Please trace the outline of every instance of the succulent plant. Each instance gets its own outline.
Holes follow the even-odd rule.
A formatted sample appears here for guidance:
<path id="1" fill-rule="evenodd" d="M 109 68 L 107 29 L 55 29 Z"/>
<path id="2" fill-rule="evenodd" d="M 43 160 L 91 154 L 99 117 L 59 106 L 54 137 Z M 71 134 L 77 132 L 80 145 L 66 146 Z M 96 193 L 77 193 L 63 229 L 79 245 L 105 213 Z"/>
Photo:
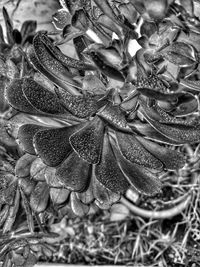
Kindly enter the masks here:
<path id="1" fill-rule="evenodd" d="M 187 161 L 182 149 L 182 145 L 200 143 L 199 104 L 199 17 L 195 15 L 194 5 L 198 5 L 197 1 L 154 0 L 150 1 L 126 0 L 121 1 L 109 0 L 68 0 L 59 0 L 62 7 L 52 18 L 60 36 L 56 41 L 53 34 L 43 31 L 35 33 L 36 25 L 33 21 L 24 22 L 20 32 L 14 29 L 5 7 L 3 11 L 7 32 L 7 41 L 5 41 L 0 27 L 0 74 L 3 85 L 0 100 L 1 113 L 6 113 L 1 122 L 2 133 L 0 143 L 7 151 L 0 159 L 1 200 L 0 205 L 0 226 L 4 235 L 10 238 L 7 247 L 1 249 L 1 258 L 16 265 L 29 266 L 35 262 L 34 250 L 35 234 L 40 240 L 39 231 L 44 232 L 45 218 L 62 217 L 72 211 L 76 216 L 84 216 L 97 206 L 102 209 L 109 209 L 130 187 L 142 194 L 152 196 L 160 191 L 162 184 L 160 176 L 168 170 L 176 170 L 182 168 Z M 21 211 L 26 217 L 26 233 L 23 237 L 19 236 L 10 237 L 9 232 L 17 227 L 17 216 Z M 68 45 L 69 40 L 73 42 L 76 53 L 75 57 L 62 51 L 60 44 Z M 16 158 L 12 158 L 14 151 L 10 148 L 18 149 Z M 7 112 L 8 104 L 12 112 Z"/>

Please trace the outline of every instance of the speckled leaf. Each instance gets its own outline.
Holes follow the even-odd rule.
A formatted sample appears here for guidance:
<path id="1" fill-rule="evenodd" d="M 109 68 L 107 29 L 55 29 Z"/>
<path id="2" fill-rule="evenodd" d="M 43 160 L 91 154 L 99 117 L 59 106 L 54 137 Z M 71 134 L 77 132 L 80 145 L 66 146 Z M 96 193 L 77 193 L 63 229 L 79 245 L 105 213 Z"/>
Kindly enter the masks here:
<path id="1" fill-rule="evenodd" d="M 40 126 L 35 124 L 24 124 L 19 128 L 18 135 L 17 137 L 20 143 L 25 151 L 30 154 L 35 154 L 35 150 L 33 144 L 33 138 L 34 136 L 38 131 L 47 129 L 47 127 Z"/>
<path id="2" fill-rule="evenodd" d="M 72 192 L 70 196 L 70 198 L 71 208 L 75 215 L 79 216 L 80 217 L 84 216 L 85 215 L 89 212 L 89 206 L 81 202 L 77 197 L 77 196 L 75 192 Z"/>
<path id="3" fill-rule="evenodd" d="M 157 99 L 155 100 L 172 101 L 177 102 L 178 98 L 183 95 L 185 94 L 181 92 L 177 93 L 173 93 L 169 94 L 157 91 L 150 88 L 142 87 L 141 88 L 137 88 L 137 91 L 141 93 L 142 95 L 152 98 Z"/>
<path id="4" fill-rule="evenodd" d="M 88 63 L 88 64 L 83 61 L 74 59 L 74 58 L 69 57 L 65 55 L 55 46 L 52 43 L 48 37 L 47 34 L 43 33 L 39 33 L 40 38 L 44 45 L 47 47 L 57 60 L 59 60 L 64 66 L 81 70 L 94 70 L 97 68 L 93 65 Z"/>
<path id="5" fill-rule="evenodd" d="M 144 194 L 148 195 L 152 195 L 156 193 L 160 190 L 161 186 L 161 183 L 157 177 L 147 169 L 136 164 L 131 163 L 131 162 L 126 160 L 119 152 L 116 146 L 112 140 L 111 139 L 112 144 L 112 148 L 114 152 L 115 156 L 117 160 L 117 163 L 124 176 L 127 180 L 135 189 Z"/>
<path id="6" fill-rule="evenodd" d="M 158 145 L 158 144 L 146 139 L 142 137 L 137 136 L 136 138 L 138 139 L 140 143 L 142 143 L 145 148 L 152 154 L 161 161 L 162 161 L 166 169 L 175 170 L 183 167 L 185 163 L 185 156 L 181 153 L 175 150 L 168 149 L 167 147 Z"/>
<path id="7" fill-rule="evenodd" d="M 57 88 L 56 91 L 57 94 L 60 100 L 61 101 L 62 101 L 67 110 L 71 112 L 72 114 L 81 118 L 85 118 L 90 116 L 94 114 L 96 112 L 100 105 L 100 102 L 98 105 L 98 100 L 103 96 L 101 95 L 90 95 L 90 94 L 79 96 L 72 95 L 67 92 L 61 88 Z"/>
<path id="8" fill-rule="evenodd" d="M 78 155 L 89 163 L 96 164 L 100 161 L 101 154 L 103 141 L 104 131 L 104 124 L 102 120 L 98 117 L 96 117 L 91 121 L 90 121 L 84 124 L 86 125 L 78 131 L 71 135 L 69 139 L 71 145 Z"/>
<path id="9" fill-rule="evenodd" d="M 121 152 L 125 158 L 133 163 L 135 163 L 143 166 L 149 168 L 160 170 L 162 170 L 163 166 L 162 162 L 158 159 L 156 158 L 150 153 L 144 147 L 142 142 L 139 142 L 135 135 L 127 134 L 120 132 L 116 132 L 117 142 Z"/>
<path id="10" fill-rule="evenodd" d="M 74 152 L 72 152 L 64 162 L 56 169 L 56 173 L 55 175 L 57 180 L 62 184 L 68 189 L 75 191 L 84 191 L 88 185 L 89 184 L 91 168 L 91 165 L 89 164 L 81 158 Z"/>
<path id="11" fill-rule="evenodd" d="M 54 94 L 49 90 L 45 88 L 36 82 L 31 78 L 25 78 L 23 82 L 22 90 L 26 98 L 32 106 L 40 112 L 42 111 L 43 112 L 53 114 L 62 114 L 66 113 L 66 111 L 62 106 L 60 103 L 59 99 L 57 98 L 56 94 Z"/>
<path id="12" fill-rule="evenodd" d="M 73 126 L 69 127 L 57 128 L 53 129 L 40 131 L 35 134 L 34 137 L 33 141 L 36 152 L 46 165 L 54 167 L 55 166 L 57 166 L 70 154 L 72 150 L 71 146 L 69 142 L 69 137 L 81 126 Z"/>
<path id="13" fill-rule="evenodd" d="M 30 103 L 25 97 L 22 91 L 23 79 L 14 79 L 6 89 L 5 94 L 5 96 L 9 104 L 15 109 L 19 111 L 28 113 L 36 115 L 40 114 L 39 113 Z"/>
<path id="14" fill-rule="evenodd" d="M 133 128 L 133 132 L 135 130 L 141 134 L 154 141 L 162 143 L 167 144 L 178 146 L 179 146 L 185 143 L 183 142 L 176 141 L 165 136 L 159 132 L 150 125 L 146 123 L 145 124 L 143 123 L 135 122 L 132 124 Z M 131 127 L 131 125 L 129 126 Z"/>
<path id="15" fill-rule="evenodd" d="M 149 117 L 146 117 L 146 119 L 150 124 L 153 128 L 154 128 L 159 132 L 168 138 L 179 142 L 186 143 L 192 143 L 199 142 L 200 140 L 200 131 L 199 127 L 186 126 L 178 124 L 162 124 L 156 121 L 151 120 Z"/>
<path id="16" fill-rule="evenodd" d="M 64 203 L 67 199 L 69 197 L 70 191 L 68 189 L 62 188 L 50 188 L 50 196 L 53 203 L 54 204 L 58 205 Z"/>
<path id="17" fill-rule="evenodd" d="M 102 158 L 99 164 L 95 166 L 95 175 L 98 181 L 101 183 L 107 188 L 113 192 L 118 193 L 123 193 L 127 190 L 129 186 L 129 182 L 126 179 L 118 166 L 116 157 L 113 153 L 107 134 L 105 134 L 104 139 L 102 155 Z"/>
<path id="18" fill-rule="evenodd" d="M 37 58 L 40 63 L 50 74 L 58 79 L 62 79 L 61 80 L 71 84 L 78 84 L 74 81 L 73 80 L 73 75 L 69 72 L 67 68 L 62 65 L 49 51 L 45 46 L 40 39 L 40 35 L 38 34 L 36 35 L 35 36 L 33 42 L 34 51 Z"/>
<path id="19" fill-rule="evenodd" d="M 69 12 L 64 8 L 61 8 L 63 9 L 59 9 L 56 13 L 54 13 L 52 17 L 53 21 L 52 21 L 57 30 L 62 30 L 65 26 L 69 24 L 70 22 L 71 17 Z"/>
<path id="20" fill-rule="evenodd" d="M 29 46 L 27 50 L 27 56 L 30 63 L 35 69 L 45 76 L 45 77 L 58 86 L 68 91 L 73 94 L 80 94 L 73 86 L 71 90 L 71 88 L 69 85 L 69 83 L 66 84 L 66 83 L 51 73 L 46 67 L 42 65 L 35 55 L 34 51 L 33 46 Z M 73 82 L 72 84 L 74 84 Z"/>
<path id="21" fill-rule="evenodd" d="M 36 156 L 31 155 L 27 154 L 25 154 L 21 157 L 20 157 L 15 166 L 15 175 L 18 177 L 22 177 L 20 178 L 26 177 L 30 174 L 30 170 L 32 162 L 35 160 Z"/>
<path id="22" fill-rule="evenodd" d="M 31 194 L 30 199 L 30 205 L 34 212 L 40 213 L 41 212 L 45 211 L 46 208 L 48 203 L 49 195 L 49 188 L 45 182 L 38 182 L 34 190 Z"/>
<path id="23" fill-rule="evenodd" d="M 141 112 L 146 119 L 147 115 L 151 120 L 154 120 L 161 123 L 176 125 L 177 124 L 181 125 L 190 126 L 193 122 L 189 119 L 184 119 L 175 117 L 166 112 L 156 104 L 150 106 L 149 107 L 147 103 L 141 102 L 140 112 Z"/>
<path id="24" fill-rule="evenodd" d="M 97 180 L 95 176 L 93 176 L 92 180 L 92 184 L 93 192 L 95 200 L 95 203 L 99 208 L 104 209 L 109 209 L 113 203 L 118 202 L 120 198 L 120 194 L 111 191 L 107 188 L 101 183 Z"/>
<path id="25" fill-rule="evenodd" d="M 109 103 L 97 113 L 98 116 L 102 118 L 106 121 L 112 126 L 120 130 L 128 132 L 132 132 L 131 128 L 129 127 L 127 122 L 123 113 L 120 109 L 119 106 L 114 106 L 110 103 Z"/>

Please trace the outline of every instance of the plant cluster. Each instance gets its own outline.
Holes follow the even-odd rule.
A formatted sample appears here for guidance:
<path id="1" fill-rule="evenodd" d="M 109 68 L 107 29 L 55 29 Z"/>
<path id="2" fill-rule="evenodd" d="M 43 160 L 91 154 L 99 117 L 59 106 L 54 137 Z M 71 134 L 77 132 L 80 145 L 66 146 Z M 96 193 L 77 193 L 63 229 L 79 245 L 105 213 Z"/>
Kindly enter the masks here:
<path id="1" fill-rule="evenodd" d="M 194 241 L 199 240 L 199 202 L 197 174 L 199 161 L 197 145 L 200 141 L 199 102 L 200 79 L 199 75 L 200 5 L 197 0 L 153 0 L 149 1 L 127 0 L 120 1 L 114 0 L 60 0 L 61 8 L 53 17 L 57 35 L 43 31 L 36 32 L 36 21 L 24 21 L 20 31 L 14 28 L 11 20 L 5 8 L 3 12 L 6 28 L 6 39 L 0 27 L 0 95 L 1 128 L 0 145 L 0 178 L 1 182 L 0 219 L 2 245 L 1 256 L 4 266 L 33 266 L 38 253 L 52 254 L 53 248 L 46 243 L 46 239 L 58 236 L 48 231 L 48 225 L 56 220 L 60 221 L 65 216 L 83 216 L 93 213 L 98 209 L 110 209 L 120 200 L 138 215 L 150 219 L 149 224 L 140 219 L 137 227 L 142 229 L 154 224 L 153 219 L 166 219 L 185 210 L 186 233 L 192 236 Z M 180 248 L 170 246 L 176 233 L 164 236 L 150 231 L 143 243 L 138 244 L 142 230 L 137 233 L 131 258 L 138 262 L 146 258 L 138 254 L 150 255 L 156 259 L 162 258 L 164 252 L 170 250 L 181 253 Z M 138 207 L 125 197 L 128 190 L 136 192 L 147 205 L 149 199 L 156 199 L 156 205 L 150 200 L 150 206 L 154 211 L 144 211 L 145 206 Z M 174 199 L 160 200 L 160 209 L 172 206 L 175 208 L 162 215 L 162 211 L 155 211 L 159 206 L 159 196 L 167 198 L 170 190 Z M 61 47 L 73 43 L 76 56 L 63 53 Z M 171 177 L 180 177 L 183 171 L 188 172 L 185 179 L 181 180 L 178 190 Z M 166 247 L 165 240 L 166 236 L 170 240 Z M 181 257 L 181 265 L 185 259 Z"/>

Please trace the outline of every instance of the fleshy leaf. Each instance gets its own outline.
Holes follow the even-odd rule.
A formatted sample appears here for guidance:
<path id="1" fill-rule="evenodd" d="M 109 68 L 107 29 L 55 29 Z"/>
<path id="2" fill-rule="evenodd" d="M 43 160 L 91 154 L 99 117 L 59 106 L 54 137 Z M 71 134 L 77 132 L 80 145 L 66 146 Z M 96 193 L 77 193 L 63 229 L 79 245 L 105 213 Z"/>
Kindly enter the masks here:
<path id="1" fill-rule="evenodd" d="M 102 156 L 101 160 L 99 164 L 95 166 L 95 175 L 98 181 L 105 186 L 105 187 L 113 192 L 118 193 L 124 193 L 128 188 L 130 186 L 128 181 L 126 179 L 118 166 L 116 157 L 113 153 L 107 134 L 105 134 L 104 139 L 103 147 Z"/>
<path id="2" fill-rule="evenodd" d="M 88 53 L 95 64 L 102 73 L 113 79 L 123 82 L 125 81 L 125 79 L 122 73 L 116 68 L 115 67 L 105 63 L 102 59 L 100 54 L 96 51 L 89 51 L 86 53 Z"/>
<path id="3" fill-rule="evenodd" d="M 78 128 L 79 130 L 79 126 L 72 126 L 70 127 L 57 128 L 53 129 L 40 131 L 35 134 L 34 139 L 33 141 L 36 152 L 46 165 L 54 167 L 59 165 L 70 154 L 72 150 L 72 148 L 69 142 L 69 138 L 73 132 L 74 133 Z"/>
<path id="4" fill-rule="evenodd" d="M 22 91 L 23 79 L 14 79 L 6 89 L 5 94 L 5 96 L 9 104 L 16 110 L 36 115 L 40 113 L 30 104 L 30 103 L 25 97 Z"/>
<path id="5" fill-rule="evenodd" d="M 23 148 L 26 152 L 34 155 L 35 154 L 35 150 L 33 144 L 33 138 L 36 133 L 41 130 L 45 130 L 47 127 L 40 126 L 35 124 L 24 124 L 19 128 L 18 135 L 17 137 L 19 141 Z"/>
<path id="6" fill-rule="evenodd" d="M 46 208 L 48 203 L 49 195 L 49 188 L 45 182 L 38 182 L 36 186 L 31 194 L 30 199 L 30 205 L 33 210 L 34 211 L 38 213 L 43 212 Z"/>
<path id="7" fill-rule="evenodd" d="M 33 20 L 27 20 L 23 22 L 21 29 L 21 32 L 20 30 L 22 37 L 22 44 L 23 44 L 27 41 L 29 40 L 30 36 L 33 36 L 35 34 L 37 26 L 37 22 Z"/>
<path id="8" fill-rule="evenodd" d="M 151 153 L 148 152 L 143 145 L 143 143 L 138 141 L 135 135 L 127 134 L 120 132 L 116 132 L 117 142 L 121 152 L 125 158 L 133 163 L 140 164 L 138 165 L 142 165 L 145 167 L 155 169 L 162 170 L 163 166 L 162 162 L 158 159 L 154 157 Z"/>
<path id="9" fill-rule="evenodd" d="M 54 204 L 58 205 L 63 203 L 68 199 L 70 192 L 68 189 L 62 188 L 50 188 L 50 196 L 53 203 Z"/>
<path id="10" fill-rule="evenodd" d="M 65 82 L 68 83 L 76 85 L 78 84 L 73 80 L 73 75 L 69 72 L 67 68 L 62 65 L 62 63 L 57 60 L 49 51 L 45 46 L 41 40 L 40 35 L 41 34 L 36 34 L 33 40 L 33 45 L 35 53 L 36 56 L 40 64 L 53 76 L 58 79 L 60 79 Z"/>
<path id="11" fill-rule="evenodd" d="M 90 121 L 82 128 L 81 129 L 70 136 L 70 143 L 73 148 L 80 157 L 81 157 L 89 163 L 96 164 L 100 161 L 101 154 L 103 141 L 104 131 L 104 124 L 103 122 L 100 118 L 96 117 L 91 121 Z"/>
<path id="12" fill-rule="evenodd" d="M 148 116 L 145 116 L 146 120 L 150 123 L 150 125 L 162 134 L 168 138 L 179 142 L 188 143 L 192 143 L 199 142 L 200 138 L 200 132 L 199 127 L 186 126 L 181 124 L 162 124 L 156 121 L 151 120 Z"/>
<path id="13" fill-rule="evenodd" d="M 45 46 L 49 49 L 56 59 L 60 61 L 64 66 L 73 68 L 81 70 L 95 70 L 96 68 L 94 65 L 85 63 L 84 61 L 73 59 L 75 58 L 71 58 L 65 55 L 55 46 L 52 43 L 48 37 L 45 33 L 39 33 L 40 35 L 41 40 Z"/>
<path id="14" fill-rule="evenodd" d="M 181 67 L 183 67 L 191 65 L 195 63 L 196 59 L 196 52 L 192 45 L 182 42 L 175 42 L 163 50 L 162 51 L 161 53 L 164 57 L 166 59 L 173 63 L 173 64 L 178 65 Z"/>
<path id="15" fill-rule="evenodd" d="M 104 209 L 109 209 L 113 203 L 118 202 L 120 198 L 120 194 L 116 193 L 111 191 L 107 188 L 101 183 L 97 180 L 95 176 L 93 176 L 92 183 L 93 192 L 95 200 L 95 203 L 99 208 Z"/>
<path id="16" fill-rule="evenodd" d="M 55 84 L 60 87 L 66 90 L 70 93 L 75 94 L 81 94 L 73 87 L 71 88 L 68 82 L 68 84 L 67 84 L 63 81 L 54 75 L 44 67 L 40 63 L 36 56 L 35 55 L 34 51 L 33 46 L 30 45 L 27 50 L 27 53 L 28 59 L 31 65 L 33 65 L 34 68 L 42 74 L 48 79 Z M 73 85 L 72 83 L 71 85 Z"/>
<path id="17" fill-rule="evenodd" d="M 112 142 L 112 148 L 114 152 L 115 156 L 117 160 L 117 164 L 118 164 L 124 176 L 127 180 L 135 189 L 144 194 L 148 195 L 152 195 L 156 193 L 160 190 L 161 186 L 161 183 L 157 177 L 147 169 L 136 164 L 131 163 L 131 162 L 126 160 L 119 152 L 113 141 Z"/>
<path id="18" fill-rule="evenodd" d="M 78 198 L 75 192 L 72 192 L 70 196 L 70 198 L 71 208 L 75 215 L 82 217 L 82 216 L 86 215 L 89 211 L 89 206 L 81 202 Z"/>
<path id="19" fill-rule="evenodd" d="M 116 128 L 120 130 L 128 132 L 132 132 L 131 128 L 128 125 L 126 121 L 125 117 L 123 113 L 124 112 L 120 110 L 119 106 L 114 106 L 110 103 L 109 103 L 97 113 L 98 116 L 102 118 L 106 121 L 111 125 Z"/>
<path id="20" fill-rule="evenodd" d="M 89 183 L 90 179 L 91 165 L 89 164 L 81 158 L 74 152 L 72 152 L 62 164 L 56 169 L 56 173 L 55 175 L 59 182 L 64 185 L 64 187 L 70 190 L 81 192 L 85 190 L 87 187 Z"/>
<path id="21" fill-rule="evenodd" d="M 175 150 L 172 150 L 167 148 L 163 146 L 161 146 L 142 137 L 136 136 L 138 137 L 136 137 L 143 146 L 153 155 L 161 161 L 164 165 L 166 169 L 175 170 L 183 167 L 185 163 L 185 158 L 183 154 Z"/>
<path id="22" fill-rule="evenodd" d="M 61 105 L 59 100 L 55 94 L 54 94 L 49 90 L 39 84 L 32 79 L 30 78 L 25 78 L 23 82 L 23 85 L 22 90 L 26 98 L 34 108 L 38 110 L 39 112 L 41 111 L 46 113 L 55 114 L 62 114 L 66 113 L 66 110 Z"/>
<path id="23" fill-rule="evenodd" d="M 85 118 L 90 116 L 94 114 L 100 106 L 100 104 L 98 104 L 98 100 L 103 96 L 99 95 L 91 95 L 87 94 L 87 95 L 78 96 L 72 95 L 60 88 L 58 88 L 57 87 L 56 92 L 60 100 L 63 103 L 67 110 L 71 112 L 72 114 L 81 118 Z"/>
<path id="24" fill-rule="evenodd" d="M 145 123 L 134 122 L 134 123 L 130 125 L 130 127 L 132 126 L 133 131 L 139 132 L 141 134 L 154 141 L 162 143 L 167 144 L 178 146 L 179 146 L 185 143 L 183 142 L 176 141 L 165 136 L 159 132 L 150 125 L 146 123 L 144 124 Z"/>
<path id="25" fill-rule="evenodd" d="M 36 157 L 32 155 L 26 154 L 25 154 L 21 157 L 20 157 L 16 164 L 15 169 L 15 174 L 16 176 L 21 178 L 29 176 L 30 172 L 31 165 L 33 161 L 34 161 Z"/>

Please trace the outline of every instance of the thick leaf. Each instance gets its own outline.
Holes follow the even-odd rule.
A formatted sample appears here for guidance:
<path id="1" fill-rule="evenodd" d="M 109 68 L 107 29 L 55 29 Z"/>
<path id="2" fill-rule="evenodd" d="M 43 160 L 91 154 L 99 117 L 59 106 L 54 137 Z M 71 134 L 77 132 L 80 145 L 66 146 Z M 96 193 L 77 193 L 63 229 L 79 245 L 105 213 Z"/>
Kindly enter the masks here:
<path id="1" fill-rule="evenodd" d="M 153 155 L 157 158 L 163 163 L 165 168 L 168 169 L 173 170 L 178 169 L 183 167 L 185 163 L 185 158 L 183 154 L 175 150 L 172 150 L 153 142 L 142 137 L 136 136 L 138 137 L 136 137 L 143 146 Z"/>
<path id="2" fill-rule="evenodd" d="M 43 112 L 53 114 L 64 114 L 67 112 L 66 111 L 62 106 L 56 95 L 54 94 L 49 90 L 42 86 L 36 82 L 31 78 L 25 78 L 23 82 L 22 90 L 26 98 L 32 106 L 40 112 Z"/>
<path id="3" fill-rule="evenodd" d="M 34 223 L 32 214 L 29 202 L 26 195 L 24 194 L 23 190 L 20 190 L 21 198 L 23 207 L 25 211 L 27 220 L 28 227 L 30 232 L 33 233 L 34 231 Z"/>
<path id="4" fill-rule="evenodd" d="M 30 176 L 32 180 L 37 181 L 45 181 L 45 172 L 48 167 L 43 162 L 40 158 L 36 158 L 33 162 L 30 169 Z"/>
<path id="5" fill-rule="evenodd" d="M 89 185 L 86 191 L 78 193 L 77 194 L 78 199 L 82 200 L 80 201 L 83 202 L 85 204 L 91 204 L 89 203 L 93 202 L 94 198 L 92 182 L 92 178 L 89 183 Z"/>
<path id="6" fill-rule="evenodd" d="M 44 66 L 42 65 L 35 55 L 34 50 L 32 46 L 29 46 L 27 50 L 27 54 L 29 61 L 37 71 L 38 71 L 45 76 L 45 77 L 58 86 L 68 91 L 73 94 L 77 95 L 81 95 L 80 94 L 74 87 L 70 87 L 69 84 L 74 85 L 74 83 L 66 83 L 57 77 L 49 70 Z"/>
<path id="7" fill-rule="evenodd" d="M 57 87 L 56 92 L 60 100 L 68 111 L 70 111 L 72 114 L 81 118 L 85 118 L 95 114 L 95 113 L 99 107 L 101 107 L 100 103 L 98 103 L 98 100 L 103 96 L 101 95 L 90 95 L 90 94 L 79 96 L 72 95 L 60 88 L 58 88 Z"/>
<path id="8" fill-rule="evenodd" d="M 94 119 L 84 124 L 86 125 L 78 131 L 71 135 L 69 139 L 71 145 L 78 155 L 89 163 L 96 164 L 100 161 L 102 149 L 103 140 L 104 132 L 104 124 L 102 120 L 98 117 L 96 116 Z"/>
<path id="9" fill-rule="evenodd" d="M 94 65 L 85 63 L 84 61 L 77 60 L 72 58 L 65 55 L 55 46 L 52 43 L 48 37 L 45 33 L 38 33 L 40 34 L 40 38 L 43 43 L 50 51 L 54 56 L 57 59 L 61 62 L 64 66 L 81 70 L 95 70 L 96 68 Z"/>
<path id="10" fill-rule="evenodd" d="M 131 128 L 129 127 L 124 115 L 123 111 L 121 111 L 119 106 L 114 106 L 110 103 L 109 103 L 97 113 L 98 116 L 102 118 L 112 126 L 120 130 L 128 132 L 132 132 Z"/>
<path id="11" fill-rule="evenodd" d="M 25 151 L 30 154 L 35 154 L 35 149 L 33 145 L 33 139 L 35 134 L 39 131 L 47 129 L 47 127 L 40 126 L 35 124 L 24 124 L 19 128 L 18 135 L 17 137 L 20 143 Z"/>
<path id="12" fill-rule="evenodd" d="M 200 90 L 200 81 L 198 80 L 192 80 L 184 79 L 180 79 L 180 85 L 184 85 L 183 86 L 195 91 L 199 92 Z"/>
<path id="13" fill-rule="evenodd" d="M 64 162 L 56 169 L 56 173 L 55 176 L 58 181 L 62 184 L 64 185 L 64 187 L 70 190 L 76 191 L 80 192 L 85 190 L 89 184 L 91 172 L 91 165 L 89 164 L 81 158 L 74 152 L 72 152 Z"/>
<path id="14" fill-rule="evenodd" d="M 5 23 L 6 28 L 6 32 L 8 43 L 12 45 L 14 44 L 13 33 L 13 27 L 12 22 L 9 16 L 6 8 L 4 6 L 2 10 L 3 11 L 3 15 Z"/>
<path id="15" fill-rule="evenodd" d="M 52 167 L 48 167 L 48 165 L 44 172 L 44 174 L 46 182 L 47 183 L 49 187 L 59 188 L 63 188 L 63 186 L 60 182 L 58 178 L 57 178 L 55 174 L 56 172 L 56 168 Z"/>
<path id="16" fill-rule="evenodd" d="M 71 17 L 69 12 L 64 8 L 63 9 L 59 9 L 56 13 L 54 13 L 52 17 L 53 19 L 53 23 L 56 28 L 56 29 L 61 30 L 67 25 L 71 22 L 70 21 Z"/>
<path id="17" fill-rule="evenodd" d="M 105 63 L 102 59 L 101 56 L 102 55 L 97 52 L 99 51 L 90 51 L 86 52 L 88 53 L 95 64 L 102 73 L 111 78 L 119 81 L 124 82 L 125 80 L 125 79 L 122 73 L 116 68 L 115 67 Z"/>
<path id="18" fill-rule="evenodd" d="M 72 15 L 71 24 L 72 26 L 84 32 L 87 31 L 89 24 L 88 18 L 86 17 L 85 13 L 81 8 L 80 10 L 76 10 L 73 16 Z"/>
<path id="19" fill-rule="evenodd" d="M 154 157 L 151 153 L 149 153 L 143 145 L 143 142 L 138 141 L 137 137 L 135 135 L 127 134 L 120 132 L 116 132 L 117 142 L 121 152 L 125 158 L 133 163 L 135 163 L 143 166 L 149 168 L 160 170 L 162 170 L 163 166 L 162 162 L 158 159 Z"/>
<path id="20" fill-rule="evenodd" d="M 34 190 L 31 194 L 30 199 L 30 205 L 34 212 L 40 213 L 41 212 L 45 211 L 46 208 L 48 203 L 49 195 L 49 188 L 45 182 L 38 182 Z"/>
<path id="21" fill-rule="evenodd" d="M 183 142 L 176 141 L 165 136 L 159 132 L 150 125 L 146 123 L 144 124 L 145 123 L 134 122 L 134 123 L 129 126 L 132 127 L 133 131 L 136 130 L 134 131 L 138 132 L 143 135 L 150 139 L 154 140 L 154 141 L 162 143 L 167 144 L 178 146 L 179 146 L 185 143 Z"/>
<path id="22" fill-rule="evenodd" d="M 70 198 L 71 208 L 75 215 L 79 216 L 80 217 L 84 216 L 85 215 L 89 212 L 89 206 L 81 202 L 77 197 L 77 196 L 75 192 L 72 192 L 70 196 Z"/>
<path id="23" fill-rule="evenodd" d="M 54 167 L 59 165 L 70 154 L 72 150 L 71 146 L 69 142 L 69 137 L 81 126 L 70 126 L 72 127 L 54 128 L 56 129 L 45 130 L 37 132 L 34 136 L 34 140 L 33 141 L 36 152 L 46 165 Z"/>
<path id="24" fill-rule="evenodd" d="M 180 42 L 175 42 L 173 43 L 162 51 L 161 53 L 164 58 L 176 65 L 178 65 L 181 67 L 189 66 L 194 64 L 195 63 L 197 59 L 196 55 L 196 51 L 194 49 L 192 45 L 186 43 Z"/>
<path id="25" fill-rule="evenodd" d="M 98 94 L 104 94 L 106 92 L 106 88 L 102 81 L 95 75 L 91 74 L 87 75 L 85 75 L 83 79 L 83 84 L 82 88 L 84 91 L 93 93 Z"/>
<path id="26" fill-rule="evenodd" d="M 5 95 L 8 102 L 13 108 L 19 111 L 20 111 L 36 115 L 40 113 L 30 104 L 30 103 L 25 97 L 22 91 L 23 79 L 14 79 L 6 89 Z"/>
<path id="27" fill-rule="evenodd" d="M 135 189 L 144 194 L 148 195 L 152 195 L 156 193 L 160 190 L 161 186 L 161 183 L 157 177 L 151 172 L 147 169 L 136 164 L 131 163 L 131 162 L 126 160 L 119 152 L 116 146 L 112 140 L 112 148 L 114 152 L 114 154 L 117 160 L 117 163 L 124 176 L 127 180 Z"/>
<path id="28" fill-rule="evenodd" d="M 31 194 L 34 189 L 36 185 L 36 181 L 30 178 L 33 178 L 31 177 L 26 177 L 18 179 L 18 184 L 23 191 L 25 195 L 26 194 L 28 197 Z"/>
<path id="29" fill-rule="evenodd" d="M 68 189 L 62 188 L 50 188 L 50 196 L 53 203 L 54 204 L 58 205 L 63 203 L 68 199 L 70 192 Z"/>
<path id="30" fill-rule="evenodd" d="M 108 189 L 101 183 L 96 179 L 95 175 L 93 175 L 92 181 L 92 185 L 94 197 L 95 199 L 95 203 L 99 208 L 104 209 L 109 209 L 113 203 L 118 202 L 120 198 L 120 194 L 118 193 L 113 192 Z"/>
<path id="31" fill-rule="evenodd" d="M 37 22 L 33 20 L 27 20 L 23 22 L 21 29 L 21 32 L 20 30 L 22 37 L 22 44 L 24 44 L 28 39 L 31 35 L 35 34 L 37 25 Z"/>
<path id="32" fill-rule="evenodd" d="M 150 125 L 163 135 L 170 139 L 177 141 L 181 143 L 192 143 L 199 142 L 200 140 L 200 132 L 199 127 L 186 126 L 181 124 L 162 124 L 156 121 L 151 120 L 148 116 L 145 116 L 146 120 L 150 123 Z"/>
<path id="33" fill-rule="evenodd" d="M 26 177 L 30 174 L 30 170 L 32 162 L 34 161 L 36 157 L 32 155 L 26 154 L 24 154 L 17 162 L 15 166 L 15 174 L 16 176 L 21 178 Z"/>
<path id="34" fill-rule="evenodd" d="M 160 123 L 168 124 L 172 124 L 176 125 L 176 124 L 188 126 L 190 126 L 194 123 L 189 119 L 185 119 L 185 120 L 181 118 L 177 118 L 173 116 L 166 112 L 162 109 L 156 104 L 154 104 L 150 106 L 147 103 L 141 102 L 141 106 L 140 111 L 146 119 L 146 115 L 147 116 L 152 120 L 154 120 Z"/>
<path id="35" fill-rule="evenodd" d="M 53 76 L 58 79 L 60 79 L 65 82 L 68 83 L 76 85 L 78 84 L 73 80 L 73 75 L 69 72 L 67 68 L 62 65 L 62 63 L 57 60 L 49 51 L 43 43 L 40 38 L 40 34 L 36 34 L 33 41 L 33 45 L 36 57 L 40 64 Z"/>
<path id="36" fill-rule="evenodd" d="M 95 175 L 98 181 L 105 186 L 105 187 L 113 192 L 118 193 L 124 193 L 128 188 L 130 186 L 128 181 L 126 179 L 118 166 L 116 157 L 113 153 L 107 134 L 105 134 L 104 139 L 103 147 L 102 156 L 101 160 L 99 164 L 95 166 Z"/>

